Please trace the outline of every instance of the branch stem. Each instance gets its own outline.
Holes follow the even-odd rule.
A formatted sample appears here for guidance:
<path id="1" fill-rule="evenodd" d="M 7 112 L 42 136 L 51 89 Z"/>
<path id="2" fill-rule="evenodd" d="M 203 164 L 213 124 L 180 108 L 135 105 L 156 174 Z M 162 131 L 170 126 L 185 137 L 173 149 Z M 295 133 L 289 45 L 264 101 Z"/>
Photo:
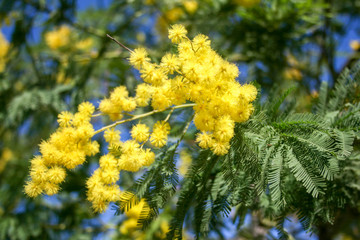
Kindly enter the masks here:
<path id="1" fill-rule="evenodd" d="M 188 103 L 190 104 L 186 104 L 178 105 L 173 107 L 167 108 L 164 110 L 154 110 L 143 114 L 135 115 L 131 118 L 118 121 L 115 122 L 109 125 L 99 129 L 98 130 L 94 132 L 93 136 L 108 129 L 124 123 L 129 122 L 134 120 L 143 118 L 160 112 L 165 112 L 163 111 L 169 110 L 173 111 L 175 109 L 190 107 L 192 107 L 196 105 L 195 103 Z"/>
<path id="2" fill-rule="evenodd" d="M 92 117 L 96 117 L 104 115 L 102 112 L 98 112 L 100 113 L 93 114 Z"/>
<path id="3" fill-rule="evenodd" d="M 167 122 L 170 118 L 170 117 L 174 110 L 174 108 L 172 108 L 164 121 Z"/>
<path id="4" fill-rule="evenodd" d="M 106 36 L 115 42 L 120 46 L 125 49 L 131 53 L 133 53 L 133 50 L 132 50 L 121 43 L 116 39 L 108 34 Z"/>

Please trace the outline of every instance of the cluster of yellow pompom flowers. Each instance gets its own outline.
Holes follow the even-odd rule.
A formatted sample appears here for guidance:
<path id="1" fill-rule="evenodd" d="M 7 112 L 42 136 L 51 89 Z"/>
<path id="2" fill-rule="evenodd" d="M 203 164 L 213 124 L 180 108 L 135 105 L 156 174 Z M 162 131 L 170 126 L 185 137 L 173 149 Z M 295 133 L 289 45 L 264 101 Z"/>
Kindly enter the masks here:
<path id="1" fill-rule="evenodd" d="M 26 194 L 32 197 L 34 197 L 44 192 L 48 195 L 56 194 L 59 190 L 59 184 L 65 180 L 66 173 L 65 169 L 72 169 L 79 165 L 83 164 L 86 159 L 86 156 L 95 155 L 99 150 L 99 144 L 95 141 L 91 141 L 94 131 L 93 127 L 90 121 L 95 108 L 90 102 L 85 102 L 78 106 L 78 112 L 74 115 L 68 112 L 63 112 L 60 114 L 58 119 L 59 127 L 57 131 L 51 135 L 49 140 L 43 141 L 40 145 L 40 150 L 41 156 L 35 156 L 31 161 L 30 175 L 31 180 L 26 183 L 25 190 Z"/>
<path id="2" fill-rule="evenodd" d="M 167 53 L 162 58 L 160 64 L 151 63 L 149 58 L 145 49 L 140 48 L 131 53 L 130 62 L 133 66 L 139 70 L 142 78 L 148 86 L 141 84 L 141 89 L 137 88 L 137 92 L 141 92 L 141 97 L 136 96 L 135 101 L 139 98 L 144 105 L 151 99 L 151 105 L 153 109 L 161 111 L 166 109 L 171 106 L 184 104 L 189 101 L 194 103 L 195 116 L 194 121 L 195 125 L 201 132 L 196 139 L 200 147 L 205 148 L 210 148 L 216 155 L 223 155 L 227 153 L 230 147 L 229 143 L 234 134 L 234 128 L 235 122 L 243 122 L 247 120 L 253 110 L 252 101 L 256 99 L 257 91 L 253 85 L 240 85 L 236 80 L 239 74 L 237 66 L 228 62 L 220 57 L 210 46 L 210 41 L 207 36 L 199 34 L 192 41 L 186 36 L 187 32 L 185 28 L 181 25 L 174 25 L 169 31 L 169 37 L 173 43 L 177 44 L 178 54 Z M 144 89 L 148 89 L 149 92 L 144 93 Z"/>
<path id="3" fill-rule="evenodd" d="M 110 202 L 118 201 L 121 195 L 118 183 L 120 171 L 139 171 L 142 167 L 151 165 L 155 160 L 155 154 L 146 142 L 156 148 L 160 148 L 166 145 L 170 129 L 168 121 L 174 109 L 192 107 L 194 111 L 194 124 L 200 132 L 195 139 L 201 148 L 210 149 L 215 155 L 224 155 L 229 151 L 230 141 L 234 135 L 234 127 L 236 122 L 245 122 L 253 111 L 252 101 L 256 99 L 257 89 L 251 84 L 240 85 L 236 80 L 239 74 L 237 66 L 221 58 L 210 46 L 210 41 L 207 36 L 200 34 L 191 40 L 186 36 L 187 32 L 183 25 L 173 25 L 169 31 L 169 37 L 173 43 L 177 45 L 177 52 L 164 54 L 159 64 L 152 63 L 144 47 L 131 51 L 129 61 L 132 66 L 139 70 L 144 83 L 139 84 L 136 88 L 136 95 L 132 97 L 124 86 L 115 87 L 109 97 L 102 100 L 99 105 L 99 114 L 93 114 L 95 109 L 93 105 L 87 102 L 80 105 L 78 113 L 73 115 L 65 111 L 59 115 L 60 128 L 46 141 L 40 145 L 41 156 L 37 156 L 32 160 L 30 173 L 31 179 L 24 189 L 29 196 L 34 197 L 42 193 L 53 194 L 59 190 L 59 184 L 65 179 L 65 168 L 71 169 L 83 163 L 86 155 L 91 155 L 98 152 L 98 144 L 91 141 L 92 136 L 103 131 L 105 140 L 108 144 L 108 153 L 100 158 L 99 167 L 90 178 L 87 183 L 88 193 L 88 200 L 92 202 L 94 210 L 100 212 L 105 210 Z M 140 119 L 164 111 L 170 111 L 165 120 L 156 122 L 152 128 L 142 123 L 134 124 L 131 130 L 132 139 L 122 142 L 120 138 L 120 131 L 115 128 L 119 124 Z M 114 123 L 94 131 L 89 119 L 106 114 Z M 152 111 L 136 115 L 131 114 L 139 107 L 149 106 L 153 107 Z"/>

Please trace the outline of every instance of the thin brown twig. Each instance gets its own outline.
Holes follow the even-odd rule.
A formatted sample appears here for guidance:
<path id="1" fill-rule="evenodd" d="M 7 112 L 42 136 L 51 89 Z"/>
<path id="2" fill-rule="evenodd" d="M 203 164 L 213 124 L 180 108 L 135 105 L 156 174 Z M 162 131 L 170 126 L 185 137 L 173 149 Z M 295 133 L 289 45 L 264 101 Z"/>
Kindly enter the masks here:
<path id="1" fill-rule="evenodd" d="M 108 34 L 106 34 L 106 36 L 115 42 L 120 46 L 130 52 L 133 53 L 133 50 L 132 50 L 121 43 L 119 41 Z"/>

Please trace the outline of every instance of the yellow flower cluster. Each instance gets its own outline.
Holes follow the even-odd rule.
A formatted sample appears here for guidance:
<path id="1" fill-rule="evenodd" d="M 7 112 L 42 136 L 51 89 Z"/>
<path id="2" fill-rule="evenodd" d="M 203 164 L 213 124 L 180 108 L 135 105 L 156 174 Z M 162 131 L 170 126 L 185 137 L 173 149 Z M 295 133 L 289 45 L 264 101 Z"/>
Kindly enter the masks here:
<path id="1" fill-rule="evenodd" d="M 34 157 L 31 161 L 31 165 L 30 174 L 31 180 L 26 183 L 25 190 L 26 194 L 31 197 L 35 197 L 44 192 L 48 195 L 56 194 L 59 190 L 59 184 L 64 181 L 66 174 L 65 169 L 72 169 L 81 164 L 85 161 L 86 156 L 95 155 L 99 150 L 99 144 L 95 141 L 91 141 L 94 131 L 92 124 L 90 122 L 91 116 L 95 109 L 93 105 L 87 101 L 78 106 L 78 112 L 74 115 L 68 112 L 59 113 L 58 122 L 60 126 L 58 130 L 50 136 L 50 139 L 41 143 L 40 148 L 41 155 Z"/>
<path id="2" fill-rule="evenodd" d="M 139 144 L 134 140 L 129 140 L 125 142 L 124 142 L 121 147 L 122 153 L 119 160 L 119 165 L 122 170 L 135 172 L 139 171 L 140 168 L 144 166 L 149 166 L 154 162 L 155 158 L 155 154 L 149 149 L 145 149 L 141 148 Z"/>
<path id="3" fill-rule="evenodd" d="M 107 209 L 109 202 L 114 202 L 118 200 L 120 195 L 120 187 L 115 183 L 119 180 L 119 176 L 120 170 L 118 164 L 118 160 L 113 156 L 110 153 L 101 157 L 99 162 L 100 166 L 87 181 L 88 195 L 88 200 L 92 202 L 93 209 L 97 212 L 103 212 Z"/>
<path id="4" fill-rule="evenodd" d="M 120 196 L 120 187 L 115 183 L 119 180 L 120 170 L 126 171 L 137 172 L 141 168 L 145 166 L 150 166 L 155 160 L 155 153 L 148 148 L 146 149 L 143 148 L 144 143 L 147 142 L 150 137 L 149 127 L 144 124 L 138 123 L 132 127 L 131 134 L 133 139 L 123 142 L 120 141 L 120 131 L 113 129 L 107 129 L 104 134 L 104 138 L 109 144 L 110 153 L 100 158 L 100 166 L 89 179 L 87 183 L 88 193 L 88 200 L 92 202 L 94 210 L 98 212 L 102 212 L 105 211 L 109 203 L 119 199 L 115 198 Z M 159 144 L 155 146 L 165 146 L 169 127 L 167 123 L 159 122 L 156 123 L 151 137 L 154 138 L 163 145 Z M 120 150 L 120 157 L 115 157 L 111 152 L 112 148 L 117 149 L 117 146 Z"/>
<path id="5" fill-rule="evenodd" d="M 230 147 L 229 143 L 234 134 L 234 127 L 236 122 L 245 122 L 253 111 L 252 101 L 256 99 L 257 89 L 251 84 L 240 85 L 236 80 L 239 73 L 237 67 L 220 57 L 210 46 L 210 41 L 207 36 L 200 34 L 191 40 L 186 36 L 187 32 L 183 25 L 173 25 L 169 31 L 169 38 L 177 47 L 177 53 L 168 53 L 163 56 L 159 64 L 152 63 L 145 49 L 139 48 L 132 51 L 129 60 L 130 64 L 139 70 L 144 83 L 137 85 L 135 97 L 129 96 L 128 90 L 123 86 L 116 87 L 111 93 L 109 97 L 102 100 L 99 105 L 100 114 L 92 115 L 95 109 L 93 105 L 87 102 L 81 104 L 74 115 L 68 112 L 62 112 L 59 116 L 58 120 L 60 127 L 48 140 L 41 143 L 40 148 L 41 156 L 36 156 L 31 162 L 30 179 L 25 187 L 25 191 L 29 196 L 34 197 L 44 192 L 49 195 L 57 193 L 59 189 L 59 184 L 64 181 L 66 173 L 65 169 L 72 169 L 84 162 L 86 156 L 95 154 L 100 150 L 96 141 L 92 142 L 91 137 L 98 133 L 104 132 L 104 138 L 108 144 L 109 153 L 100 158 L 99 167 L 87 181 L 88 195 L 88 200 L 92 202 L 94 210 L 98 212 L 105 211 L 109 203 L 118 200 L 121 195 L 120 188 L 117 184 L 121 171 L 138 172 L 142 167 L 151 165 L 155 160 L 155 153 L 149 148 L 144 147 L 147 142 L 158 148 L 166 145 L 170 131 L 170 126 L 168 122 L 173 110 L 186 107 L 194 107 L 194 125 L 202 132 L 197 135 L 196 140 L 201 148 L 210 149 L 217 155 L 223 155 L 227 153 Z M 117 125 L 152 115 L 152 114 L 172 109 L 165 120 L 156 122 L 151 131 L 147 125 L 140 123 L 133 125 L 131 132 L 132 139 L 122 142 L 120 138 L 120 131 L 114 129 Z M 114 123 L 94 131 L 90 121 L 93 116 L 108 115 Z M 151 104 L 153 111 L 137 115 L 131 113 L 139 107 L 144 107 Z M 52 46 L 59 46 L 63 43 L 57 43 Z M 133 225 L 129 219 L 128 226 Z M 125 115 L 130 117 L 122 120 Z"/>
<path id="6" fill-rule="evenodd" d="M 132 138 L 139 142 L 144 142 L 148 140 L 149 136 L 149 127 L 148 127 L 144 124 L 140 124 L 140 123 L 138 124 L 133 126 L 132 131 L 131 129 L 131 134 Z"/>
<path id="7" fill-rule="evenodd" d="M 162 147 L 165 145 L 166 145 L 168 135 L 170 130 L 170 125 L 166 122 L 162 121 L 154 124 L 153 131 L 151 135 L 151 143 L 156 147 Z"/>
<path id="8" fill-rule="evenodd" d="M 150 86 L 152 94 L 146 95 L 152 97 L 151 104 L 154 110 L 162 111 L 171 106 L 183 104 L 189 101 L 196 103 L 195 109 L 195 117 L 194 121 L 195 125 L 202 133 L 198 135 L 197 140 L 201 148 L 210 148 L 215 154 L 222 155 L 227 153 L 229 148 L 229 142 L 234 134 L 234 128 L 235 122 L 244 122 L 249 118 L 253 108 L 251 102 L 255 100 L 257 94 L 257 90 L 252 84 L 240 85 L 235 79 L 239 74 L 237 66 L 230 63 L 220 57 L 210 46 L 210 41 L 207 36 L 199 34 L 192 41 L 186 36 L 187 32 L 184 26 L 180 25 L 173 25 L 169 31 L 169 37 L 173 43 L 177 44 L 178 54 L 173 54 L 167 53 L 162 58 L 160 64 L 151 63 L 149 58 L 145 49 L 141 48 L 137 49 L 131 53 L 129 60 L 131 64 L 140 71 L 142 79 Z M 166 142 L 162 140 L 165 135 L 166 129 L 156 125 L 154 125 L 154 132 L 151 137 L 151 141 L 155 146 L 159 147 L 163 146 Z"/>
<path id="9" fill-rule="evenodd" d="M 114 189 L 117 188 L 115 175 L 119 175 L 121 170 L 135 172 L 145 166 L 149 166 L 155 161 L 155 153 L 148 148 L 143 148 L 144 144 L 149 140 L 156 147 L 161 147 L 166 144 L 170 126 L 167 122 L 160 121 L 154 125 L 151 135 L 149 127 L 144 124 L 139 123 L 133 126 L 131 132 L 132 139 L 125 142 L 120 142 L 120 131 L 113 129 L 106 129 L 104 135 L 105 140 L 109 143 L 109 156 L 115 161 L 111 166 L 108 164 L 100 167 L 89 180 L 87 185 L 88 189 L 88 198 L 93 204 L 94 211 L 104 211 L 109 203 L 116 200 L 113 197 Z M 137 106 L 147 106 L 152 94 L 152 87 L 146 83 L 137 85 L 135 97 L 129 97 L 129 93 L 125 87 L 121 86 L 114 89 L 111 93 L 109 98 L 105 98 L 100 102 L 99 109 L 101 112 L 107 115 L 113 120 L 118 120 L 123 118 L 124 114 L 135 110 Z M 140 68 L 143 61 L 149 60 L 142 49 L 137 49 L 137 58 L 132 60 L 136 66 Z M 102 171 L 113 173 L 112 182 L 104 181 Z M 99 191 L 102 192 L 106 191 L 104 187 L 110 187 L 108 194 L 99 194 Z M 98 183 L 97 185 L 93 183 Z"/>
<path id="10" fill-rule="evenodd" d="M 120 194 L 120 188 L 116 183 L 119 179 L 120 172 L 121 170 L 134 172 L 139 171 L 140 167 L 149 166 L 155 161 L 155 153 L 148 148 L 144 150 L 143 145 L 150 137 L 149 127 L 144 124 L 138 123 L 132 127 L 131 134 L 133 139 L 123 142 L 120 141 L 120 131 L 113 129 L 107 129 L 104 133 L 104 138 L 109 144 L 109 151 L 110 153 L 100 158 L 100 166 L 89 179 L 87 182 L 88 194 L 88 200 L 92 202 L 93 208 L 96 212 L 101 212 L 105 211 L 109 203 L 112 202 L 117 201 Z M 120 157 L 116 157 L 112 152 L 114 148 L 120 151 Z M 167 139 L 167 135 L 162 137 Z"/>
<path id="11" fill-rule="evenodd" d="M 59 27 L 59 28 L 52 31 L 46 33 L 45 36 L 45 40 L 47 45 L 52 49 L 57 49 L 65 46 L 69 44 L 70 42 L 70 35 L 71 31 L 69 27 L 65 25 L 63 25 Z"/>
<path id="12" fill-rule="evenodd" d="M 0 33 L 0 73 L 4 71 L 7 58 L 8 50 L 9 52 L 10 45 L 9 43 L 1 32 Z"/>
<path id="13" fill-rule="evenodd" d="M 96 212 L 104 212 L 110 202 L 117 201 L 120 194 L 120 187 L 115 183 L 119 180 L 120 170 L 135 172 L 139 171 L 140 167 L 149 166 L 155 161 L 155 153 L 148 148 L 146 149 L 143 148 L 144 143 L 148 141 L 151 136 L 151 141 L 155 147 L 160 147 L 165 146 L 170 127 L 168 123 L 163 121 L 159 121 L 154 126 L 153 133 L 150 136 L 149 128 L 144 124 L 139 123 L 133 126 L 131 131 L 131 135 L 133 139 L 123 142 L 120 141 L 120 131 L 113 129 L 107 129 L 104 134 L 104 138 L 109 144 L 110 153 L 100 158 L 100 166 L 89 179 L 87 182 L 88 194 L 88 200 L 92 202 L 93 208 Z M 115 157 L 111 152 L 112 148 L 117 148 L 118 146 L 120 150 L 120 157 Z"/>
<path id="14" fill-rule="evenodd" d="M 106 98 L 101 101 L 99 107 L 100 111 L 106 114 L 108 114 L 113 121 L 118 120 L 123 118 L 123 116 L 122 112 L 125 111 L 130 112 L 136 109 L 136 102 L 134 98 L 130 97 L 129 98 L 129 93 L 126 88 L 127 87 L 121 86 L 116 88 L 115 88 L 111 94 L 110 93 L 110 98 Z"/>

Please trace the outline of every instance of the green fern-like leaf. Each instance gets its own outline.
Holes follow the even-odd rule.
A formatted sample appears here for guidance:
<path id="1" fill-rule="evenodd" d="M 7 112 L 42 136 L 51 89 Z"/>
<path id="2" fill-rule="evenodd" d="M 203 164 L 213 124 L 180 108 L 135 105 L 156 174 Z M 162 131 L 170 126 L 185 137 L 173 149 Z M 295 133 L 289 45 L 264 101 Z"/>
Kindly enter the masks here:
<path id="1" fill-rule="evenodd" d="M 293 173 L 297 181 L 302 182 L 303 185 L 306 189 L 306 191 L 316 198 L 319 194 L 323 192 L 321 188 L 325 187 L 324 180 L 319 177 L 316 176 L 299 161 L 293 152 L 292 148 L 288 148 L 286 151 L 286 160 L 292 173 Z"/>
<path id="2" fill-rule="evenodd" d="M 337 145 L 339 149 L 339 153 L 338 153 L 340 157 L 346 157 L 350 156 L 350 155 L 353 150 L 354 135 L 352 131 L 347 132 L 338 130 L 339 129 L 333 129 L 334 134 L 335 138 L 337 141 Z"/>
<path id="3" fill-rule="evenodd" d="M 274 203 L 274 205 L 278 208 L 282 206 L 282 202 L 281 183 L 281 174 L 283 167 L 283 163 L 282 148 L 281 148 L 279 149 L 278 149 L 272 160 L 271 167 L 270 167 L 268 180 L 271 199 Z"/>
<path id="4" fill-rule="evenodd" d="M 328 84 L 326 81 L 322 81 L 321 84 L 319 92 L 318 102 L 316 106 L 315 107 L 317 113 L 321 115 L 323 115 L 326 113 L 327 109 L 328 90 Z"/>

